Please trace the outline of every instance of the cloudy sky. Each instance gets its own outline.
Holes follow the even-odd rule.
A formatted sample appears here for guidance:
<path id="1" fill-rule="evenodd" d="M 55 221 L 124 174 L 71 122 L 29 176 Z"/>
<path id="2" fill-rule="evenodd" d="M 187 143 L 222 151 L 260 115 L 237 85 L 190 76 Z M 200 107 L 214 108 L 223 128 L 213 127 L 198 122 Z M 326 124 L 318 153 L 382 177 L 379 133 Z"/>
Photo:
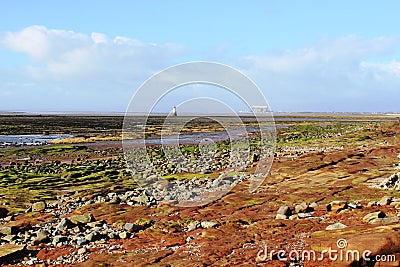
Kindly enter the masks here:
<path id="1" fill-rule="evenodd" d="M 274 111 L 341 111 L 400 112 L 400 36 L 398 12 L 400 8 L 399 1 L 234 1 L 107 1 L 103 0 L 33 1 L 2 1 L 0 9 L 0 111 L 24 111 L 33 112 L 60 111 L 99 111 L 106 112 L 125 111 L 131 98 L 142 83 L 152 75 L 170 66 L 190 61 L 213 61 L 229 65 L 243 72 L 259 86 Z M 161 101 L 160 110 L 166 110 L 187 98 L 199 96 L 197 91 L 190 88 Z M 236 105 L 235 99 L 217 93 L 223 100 Z M 211 88 L 206 88 L 201 96 L 209 94 Z"/>

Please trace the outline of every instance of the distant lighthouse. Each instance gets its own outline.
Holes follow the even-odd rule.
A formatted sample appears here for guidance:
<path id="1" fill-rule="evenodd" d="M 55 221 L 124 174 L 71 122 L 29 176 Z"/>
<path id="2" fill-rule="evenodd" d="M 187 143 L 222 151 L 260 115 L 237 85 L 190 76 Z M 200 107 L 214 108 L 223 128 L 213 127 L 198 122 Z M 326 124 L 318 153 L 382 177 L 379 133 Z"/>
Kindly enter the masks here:
<path id="1" fill-rule="evenodd" d="M 172 111 L 172 115 L 175 116 L 177 116 L 177 111 L 175 106 L 174 106 Z"/>

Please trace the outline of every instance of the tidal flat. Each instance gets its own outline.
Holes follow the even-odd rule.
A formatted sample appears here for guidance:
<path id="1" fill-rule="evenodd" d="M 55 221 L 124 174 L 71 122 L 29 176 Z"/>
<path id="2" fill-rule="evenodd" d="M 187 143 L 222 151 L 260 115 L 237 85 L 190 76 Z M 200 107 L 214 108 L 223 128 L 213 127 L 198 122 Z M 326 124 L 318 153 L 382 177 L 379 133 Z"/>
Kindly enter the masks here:
<path id="1" fill-rule="evenodd" d="M 199 207 L 180 207 L 162 199 L 168 196 L 160 189 L 156 192 L 142 189 L 126 163 L 122 146 L 123 130 L 123 116 L 82 116 L 24 115 L 0 116 L 0 134 L 9 135 L 39 134 L 44 135 L 68 135 L 67 137 L 38 146 L 20 145 L 6 145 L 0 148 L 0 265 L 11 266 L 39 264 L 65 266 L 186 266 L 189 260 L 191 266 L 236 266 L 243 265 L 278 266 L 332 266 L 332 260 L 312 261 L 300 258 L 282 261 L 275 258 L 264 260 L 256 255 L 267 245 L 278 249 L 314 250 L 317 254 L 330 247 L 334 250 L 338 238 L 347 240 L 349 248 L 372 251 L 372 255 L 395 255 L 400 261 L 400 220 L 400 182 L 396 176 L 400 168 L 400 146 L 399 142 L 400 124 L 394 116 L 363 114 L 283 114 L 275 117 L 276 139 L 271 169 L 261 186 L 253 193 L 248 192 L 249 183 L 246 178 L 239 179 L 237 184 L 219 178 L 221 172 L 229 167 L 231 146 L 227 136 L 216 139 L 212 160 L 205 170 L 178 167 L 167 160 L 160 144 L 154 141 L 147 150 L 158 176 L 179 186 L 205 187 L 226 184 L 234 186 L 231 191 L 219 199 Z M 243 124 L 248 131 L 249 151 L 244 168 L 230 175 L 243 178 L 255 169 L 260 155 L 256 124 L 251 118 L 245 118 Z M 208 137 L 223 136 L 224 128 L 213 120 L 191 120 L 182 130 L 186 140 Z M 155 117 L 145 126 L 145 140 L 156 140 L 160 137 L 164 121 L 162 117 Z M 188 162 L 198 160 L 202 152 L 197 142 L 182 142 L 178 147 Z M 367 264 L 361 259 L 339 263 L 347 266 Z"/>

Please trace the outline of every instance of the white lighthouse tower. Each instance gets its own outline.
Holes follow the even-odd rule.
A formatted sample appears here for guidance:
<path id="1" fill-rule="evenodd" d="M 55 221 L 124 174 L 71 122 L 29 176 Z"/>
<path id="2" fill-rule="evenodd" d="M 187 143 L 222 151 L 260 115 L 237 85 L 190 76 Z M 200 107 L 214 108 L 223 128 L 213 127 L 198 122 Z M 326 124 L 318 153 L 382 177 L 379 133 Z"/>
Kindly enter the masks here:
<path id="1" fill-rule="evenodd" d="M 177 111 L 175 106 L 174 106 L 172 111 L 172 115 L 175 116 L 177 116 Z"/>

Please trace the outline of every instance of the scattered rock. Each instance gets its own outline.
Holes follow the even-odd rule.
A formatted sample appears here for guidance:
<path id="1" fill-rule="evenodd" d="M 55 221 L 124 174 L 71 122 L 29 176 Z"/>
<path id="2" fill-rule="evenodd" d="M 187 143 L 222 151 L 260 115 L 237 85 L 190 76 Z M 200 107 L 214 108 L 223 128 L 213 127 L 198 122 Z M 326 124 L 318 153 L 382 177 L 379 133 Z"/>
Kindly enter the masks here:
<path id="1" fill-rule="evenodd" d="M 140 225 L 132 223 L 126 223 L 124 227 L 125 230 L 129 232 L 136 232 L 142 229 L 142 227 Z"/>
<path id="2" fill-rule="evenodd" d="M 1 228 L 0 229 L 0 233 L 4 234 L 5 235 L 13 235 L 18 233 L 19 229 L 17 227 L 13 226 L 5 226 Z"/>
<path id="3" fill-rule="evenodd" d="M 90 233 L 86 235 L 85 234 L 85 239 L 90 242 L 96 241 L 100 239 L 100 234 L 97 232 L 94 231 Z"/>
<path id="4" fill-rule="evenodd" d="M 62 218 L 60 222 L 57 226 L 56 229 L 62 231 L 67 230 L 65 229 L 69 229 L 71 228 L 73 224 L 72 223 L 69 219 L 65 218 Z"/>
<path id="5" fill-rule="evenodd" d="M 208 221 L 204 221 L 202 222 L 201 223 L 201 227 L 204 228 L 210 228 L 218 226 L 218 223 L 216 222 Z"/>
<path id="6" fill-rule="evenodd" d="M 384 190 L 394 189 L 395 190 L 400 190 L 400 181 L 399 179 L 400 173 L 397 173 L 392 175 L 380 183 L 377 187 Z"/>
<path id="7" fill-rule="evenodd" d="M 55 236 L 54 235 L 52 242 L 53 245 L 58 246 L 62 246 L 64 242 L 66 242 L 68 240 L 67 237 L 59 235 Z"/>
<path id="8" fill-rule="evenodd" d="M 377 223 L 382 223 L 387 224 L 392 223 L 396 223 L 400 221 L 398 217 L 385 217 L 383 218 L 378 218 L 372 219 L 372 220 L 368 222 L 372 224 Z"/>
<path id="9" fill-rule="evenodd" d="M 119 238 L 124 239 L 128 238 L 129 237 L 129 233 L 125 231 L 124 231 L 120 233 L 119 234 Z"/>
<path id="10" fill-rule="evenodd" d="M 391 197 L 385 196 L 383 197 L 382 197 L 380 201 L 377 203 L 381 206 L 384 206 L 389 205 L 392 199 Z"/>
<path id="11" fill-rule="evenodd" d="M 193 231 L 197 229 L 200 225 L 200 223 L 196 221 L 192 222 L 190 222 L 187 227 L 187 231 Z"/>
<path id="12" fill-rule="evenodd" d="M 277 215 L 281 215 L 290 216 L 292 213 L 291 209 L 287 206 L 282 206 L 278 209 L 277 214 Z"/>
<path id="13" fill-rule="evenodd" d="M 361 204 L 360 206 L 358 202 L 350 202 L 352 203 L 348 203 L 348 207 L 352 209 L 358 209 L 362 208 Z"/>
<path id="14" fill-rule="evenodd" d="M 31 210 L 34 212 L 43 211 L 46 207 L 46 203 L 43 201 L 38 202 L 34 203 L 31 207 Z"/>
<path id="15" fill-rule="evenodd" d="M 48 232 L 41 230 L 39 231 L 38 231 L 36 235 L 37 235 L 35 239 L 33 240 L 33 244 L 36 245 L 43 243 L 46 243 L 50 241 L 50 239 L 48 235 Z"/>
<path id="16" fill-rule="evenodd" d="M 368 223 L 372 223 L 373 220 L 386 217 L 386 214 L 384 212 L 380 211 L 375 211 L 377 212 L 370 213 L 366 215 L 363 217 L 363 221 Z"/>
<path id="17" fill-rule="evenodd" d="M 295 206 L 295 212 L 298 213 L 305 213 L 311 211 L 311 207 L 310 209 L 308 205 L 306 202 L 302 202 L 302 203 Z"/>
<path id="18" fill-rule="evenodd" d="M 95 220 L 92 214 L 88 213 L 87 214 L 79 215 L 73 215 L 71 218 L 71 222 L 74 224 L 86 224 Z"/>
<path id="19" fill-rule="evenodd" d="M 334 224 L 332 224 L 326 227 L 326 230 L 338 230 L 346 228 L 347 226 L 339 222 L 338 222 Z"/>
<path id="20" fill-rule="evenodd" d="M 86 253 L 87 252 L 87 248 L 85 247 L 83 247 L 81 248 L 77 251 L 78 256 L 79 255 L 81 255 Z"/>

